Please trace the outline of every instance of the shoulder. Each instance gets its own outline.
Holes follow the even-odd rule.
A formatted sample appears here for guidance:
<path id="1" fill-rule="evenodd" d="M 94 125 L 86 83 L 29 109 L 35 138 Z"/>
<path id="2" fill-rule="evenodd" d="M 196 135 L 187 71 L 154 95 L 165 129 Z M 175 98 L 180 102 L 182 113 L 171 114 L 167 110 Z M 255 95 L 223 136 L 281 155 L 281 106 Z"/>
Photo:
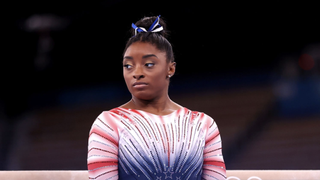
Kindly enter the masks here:
<path id="1" fill-rule="evenodd" d="M 114 108 L 114 109 L 103 111 L 96 117 L 95 122 L 95 123 L 98 122 L 107 122 L 112 121 L 119 120 L 121 116 L 119 112 L 118 108 Z"/>
<path id="2" fill-rule="evenodd" d="M 93 123 L 92 125 L 92 129 L 95 127 L 99 127 L 104 129 L 108 129 L 112 131 L 116 130 L 119 125 L 119 123 L 121 120 L 121 114 L 120 116 L 116 108 L 113 109 L 101 112 L 96 118 Z"/>
<path id="3" fill-rule="evenodd" d="M 184 108 L 186 113 L 191 113 L 192 115 L 197 117 L 201 119 L 200 120 L 205 122 L 206 124 L 211 125 L 215 123 L 215 121 L 212 117 L 207 114 L 203 112 L 192 110 L 185 108 Z"/>
<path id="4" fill-rule="evenodd" d="M 191 114 L 196 115 L 200 117 L 201 118 L 209 119 L 213 120 L 213 118 L 209 116 L 209 115 L 205 113 L 200 111 L 192 110 L 189 109 L 184 107 L 183 109 L 185 113 L 193 113 Z"/>

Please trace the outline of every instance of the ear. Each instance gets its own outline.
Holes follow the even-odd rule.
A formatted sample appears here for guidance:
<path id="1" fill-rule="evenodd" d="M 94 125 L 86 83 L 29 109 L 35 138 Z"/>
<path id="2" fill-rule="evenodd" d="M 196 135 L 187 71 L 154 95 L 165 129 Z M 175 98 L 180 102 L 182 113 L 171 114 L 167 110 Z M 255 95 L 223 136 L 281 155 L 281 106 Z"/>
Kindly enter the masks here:
<path id="1" fill-rule="evenodd" d="M 176 68 L 176 62 L 169 62 L 168 69 L 168 74 L 166 75 L 170 75 L 172 77 L 174 75 Z"/>

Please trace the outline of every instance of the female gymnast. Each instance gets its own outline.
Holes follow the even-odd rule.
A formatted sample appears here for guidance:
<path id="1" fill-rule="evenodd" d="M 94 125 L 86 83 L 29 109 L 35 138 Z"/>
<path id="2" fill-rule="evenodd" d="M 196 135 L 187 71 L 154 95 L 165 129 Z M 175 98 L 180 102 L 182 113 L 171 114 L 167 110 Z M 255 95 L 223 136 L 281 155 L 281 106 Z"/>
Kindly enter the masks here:
<path id="1" fill-rule="evenodd" d="M 176 67 L 172 47 L 167 38 L 167 31 L 165 22 L 159 17 L 146 17 L 133 24 L 132 35 L 125 46 L 123 57 L 123 75 L 128 89 L 132 96 L 132 100 L 121 106 L 101 113 L 94 122 L 91 128 L 88 143 L 88 167 L 89 179 L 121 179 L 130 180 L 137 179 L 160 180 L 171 179 L 175 180 L 216 179 L 226 179 L 226 169 L 222 154 L 221 138 L 215 121 L 204 113 L 190 110 L 174 102 L 169 98 L 168 91 L 170 78 L 174 75 Z"/>

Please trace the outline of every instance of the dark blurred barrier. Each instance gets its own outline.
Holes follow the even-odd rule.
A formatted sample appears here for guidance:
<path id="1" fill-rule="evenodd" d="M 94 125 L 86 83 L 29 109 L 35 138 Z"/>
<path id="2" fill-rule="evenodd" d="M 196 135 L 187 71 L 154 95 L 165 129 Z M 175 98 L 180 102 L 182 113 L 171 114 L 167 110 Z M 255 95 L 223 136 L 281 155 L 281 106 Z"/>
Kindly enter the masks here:
<path id="1" fill-rule="evenodd" d="M 275 88 L 275 94 L 277 98 L 278 108 L 278 112 L 280 116 L 288 117 L 305 116 L 316 114 L 320 114 L 320 88 L 319 83 L 320 85 L 320 79 L 314 77 L 312 78 L 305 78 L 297 80 L 281 80 L 276 83 Z"/>
<path id="2" fill-rule="evenodd" d="M 228 180 L 314 180 L 319 179 L 320 175 L 320 170 L 228 170 L 227 173 Z M 4 171 L 0 172 L 0 180 L 6 179 L 15 180 L 30 180 L 28 179 L 37 180 L 88 180 L 88 175 L 87 171 Z"/>

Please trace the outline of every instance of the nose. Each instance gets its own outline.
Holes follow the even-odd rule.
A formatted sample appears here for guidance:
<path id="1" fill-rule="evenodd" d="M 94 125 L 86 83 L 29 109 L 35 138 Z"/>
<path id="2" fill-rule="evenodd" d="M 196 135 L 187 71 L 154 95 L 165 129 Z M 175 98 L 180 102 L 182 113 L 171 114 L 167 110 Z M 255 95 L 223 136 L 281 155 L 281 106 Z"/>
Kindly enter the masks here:
<path id="1" fill-rule="evenodd" d="M 143 72 L 142 68 L 138 67 L 136 68 L 135 69 L 135 70 L 133 74 L 133 78 L 137 79 L 138 80 L 145 77 Z"/>

